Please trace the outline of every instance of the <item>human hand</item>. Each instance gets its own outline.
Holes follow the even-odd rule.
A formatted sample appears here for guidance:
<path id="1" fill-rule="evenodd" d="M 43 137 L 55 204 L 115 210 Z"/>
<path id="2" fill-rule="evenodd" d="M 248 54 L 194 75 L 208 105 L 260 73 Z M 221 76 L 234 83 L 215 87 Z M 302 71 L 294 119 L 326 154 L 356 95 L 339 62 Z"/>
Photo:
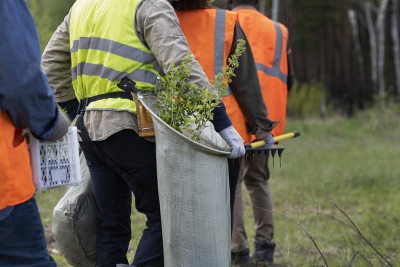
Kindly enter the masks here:
<path id="1" fill-rule="evenodd" d="M 218 132 L 220 135 L 232 149 L 231 155 L 227 157 L 232 159 L 242 157 L 245 153 L 244 141 L 234 128 L 233 126 L 230 126 Z"/>
<path id="2" fill-rule="evenodd" d="M 69 120 L 68 119 L 64 113 L 62 111 L 58 110 L 58 118 L 57 125 L 55 128 L 55 129 L 51 135 L 46 141 L 55 141 L 61 139 L 68 131 Z"/>
<path id="3" fill-rule="evenodd" d="M 275 142 L 274 138 L 273 137 L 270 132 L 267 131 L 261 128 L 258 128 L 255 134 L 257 142 L 258 141 L 263 141 L 265 142 L 265 146 L 264 144 L 263 148 L 270 149 Z"/>

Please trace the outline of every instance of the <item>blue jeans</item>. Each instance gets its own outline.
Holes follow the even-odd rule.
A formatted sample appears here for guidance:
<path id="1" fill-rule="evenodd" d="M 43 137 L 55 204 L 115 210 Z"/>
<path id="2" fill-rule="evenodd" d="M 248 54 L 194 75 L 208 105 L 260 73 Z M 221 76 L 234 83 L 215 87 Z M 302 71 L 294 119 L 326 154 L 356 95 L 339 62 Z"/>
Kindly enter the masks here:
<path id="1" fill-rule="evenodd" d="M 48 253 L 42 224 L 36 202 L 34 198 L 31 199 L 22 204 L 16 205 L 11 213 L 0 222 L 0 266 L 5 267 L 9 266 L 16 267 L 20 266 L 39 267 L 55 267 L 57 266 L 54 260 Z"/>
<path id="2" fill-rule="evenodd" d="M 147 228 L 143 232 L 142 237 L 136 249 L 133 265 L 140 267 L 164 267 L 160 208 L 158 192 L 145 191 L 135 185 L 128 183 L 92 152 L 86 143 L 82 141 L 81 146 L 87 161 L 92 181 L 92 190 L 96 204 L 96 211 L 98 219 L 98 234 L 97 238 L 98 262 L 98 267 L 114 267 L 119 263 L 128 264 L 126 255 L 131 237 L 131 225 L 130 220 L 132 197 L 132 191 L 135 197 L 135 205 L 137 211 L 146 215 L 147 219 L 146 224 Z M 146 182 L 156 185 L 157 183 L 155 143 L 150 142 L 140 137 L 132 130 L 123 130 L 102 141 L 94 142 L 104 155 L 110 159 L 134 179 L 141 182 Z"/>

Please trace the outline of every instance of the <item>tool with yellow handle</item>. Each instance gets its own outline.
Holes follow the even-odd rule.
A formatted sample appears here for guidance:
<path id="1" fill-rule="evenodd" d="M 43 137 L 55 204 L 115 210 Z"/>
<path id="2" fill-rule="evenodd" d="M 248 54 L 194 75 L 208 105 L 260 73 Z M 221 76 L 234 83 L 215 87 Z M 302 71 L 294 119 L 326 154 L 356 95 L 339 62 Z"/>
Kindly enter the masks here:
<path id="1" fill-rule="evenodd" d="M 289 133 L 274 137 L 275 142 L 273 143 L 280 141 L 291 138 L 294 138 L 300 136 L 300 132 L 298 131 L 294 131 L 290 133 Z M 245 145 L 246 149 L 259 148 L 265 145 L 265 141 L 258 141 Z"/>
<path id="2" fill-rule="evenodd" d="M 270 154 L 271 155 L 273 160 L 273 167 L 274 165 L 274 157 L 277 151 L 279 156 L 280 164 L 281 167 L 281 157 L 284 150 L 284 148 L 280 147 L 273 147 L 268 149 L 262 147 L 265 145 L 265 141 L 257 141 L 252 143 L 245 145 L 246 151 L 244 158 L 246 165 L 249 159 L 250 158 L 254 164 L 254 159 L 257 154 L 258 156 L 258 160 L 260 160 L 260 156 L 264 154 L 267 158 Z M 274 137 L 274 143 L 280 141 L 291 138 L 294 138 L 300 136 L 300 132 L 298 131 L 293 131 L 293 132 Z"/>

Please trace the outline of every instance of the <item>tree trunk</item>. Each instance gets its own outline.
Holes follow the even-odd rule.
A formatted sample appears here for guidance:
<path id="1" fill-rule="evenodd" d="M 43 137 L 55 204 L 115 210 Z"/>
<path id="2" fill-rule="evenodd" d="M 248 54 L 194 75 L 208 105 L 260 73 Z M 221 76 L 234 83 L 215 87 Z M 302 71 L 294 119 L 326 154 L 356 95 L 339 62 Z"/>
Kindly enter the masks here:
<path id="1" fill-rule="evenodd" d="M 355 11 L 353 9 L 349 9 L 348 12 L 348 16 L 350 24 L 352 27 L 352 32 L 356 54 L 358 66 L 359 74 L 358 81 L 359 79 L 359 86 L 358 90 L 360 90 L 359 93 L 361 96 L 365 94 L 366 86 L 366 76 L 365 65 L 360 42 L 358 25 Z M 359 105 L 363 105 L 363 99 L 359 99 Z"/>
<path id="2" fill-rule="evenodd" d="M 376 31 L 378 35 L 378 77 L 379 97 L 380 99 L 384 99 L 385 93 L 385 80 L 384 71 L 385 49 L 385 24 L 386 12 L 389 0 L 381 0 L 381 2 L 378 13 L 377 18 L 376 27 Z"/>
<path id="3" fill-rule="evenodd" d="M 259 3 L 259 12 L 260 12 L 265 15 L 266 5 L 266 0 L 260 0 Z"/>
<path id="4" fill-rule="evenodd" d="M 398 0 L 390 0 L 392 1 L 391 8 L 391 32 L 393 47 L 392 46 L 393 52 L 394 63 L 395 79 L 395 86 L 397 90 L 397 94 L 400 95 L 400 51 L 399 30 L 398 9 Z"/>
<path id="5" fill-rule="evenodd" d="M 377 41 L 375 29 L 371 14 L 371 2 L 367 2 L 365 5 L 365 10 L 367 26 L 369 34 L 370 44 L 371 67 L 371 73 L 372 87 L 375 92 L 376 89 L 378 77 L 377 62 Z"/>
<path id="6" fill-rule="evenodd" d="M 272 6 L 271 11 L 272 9 L 271 15 L 271 19 L 274 21 L 278 21 L 279 4 L 279 0 L 272 0 Z"/>
<path id="7" fill-rule="evenodd" d="M 229 1 L 221 0 L 216 0 L 211 4 L 214 6 L 220 8 L 225 9 L 229 6 L 227 4 L 228 2 Z"/>

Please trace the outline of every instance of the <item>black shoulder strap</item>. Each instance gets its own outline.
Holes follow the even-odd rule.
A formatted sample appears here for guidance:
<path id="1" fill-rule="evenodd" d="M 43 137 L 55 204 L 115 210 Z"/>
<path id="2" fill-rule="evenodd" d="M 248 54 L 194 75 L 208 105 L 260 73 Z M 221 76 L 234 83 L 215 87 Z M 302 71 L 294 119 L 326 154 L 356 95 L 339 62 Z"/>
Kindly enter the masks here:
<path id="1" fill-rule="evenodd" d="M 83 122 L 83 116 L 85 112 L 84 112 L 77 118 L 77 127 L 80 131 L 80 135 L 83 141 L 89 144 L 91 151 L 95 153 L 100 159 L 116 172 L 127 182 L 132 184 L 136 186 L 145 191 L 158 192 L 158 188 L 157 185 L 149 184 L 151 183 L 137 181 L 120 168 L 120 167 L 104 155 L 101 151 L 96 145 L 90 138 L 86 129 Z"/>

